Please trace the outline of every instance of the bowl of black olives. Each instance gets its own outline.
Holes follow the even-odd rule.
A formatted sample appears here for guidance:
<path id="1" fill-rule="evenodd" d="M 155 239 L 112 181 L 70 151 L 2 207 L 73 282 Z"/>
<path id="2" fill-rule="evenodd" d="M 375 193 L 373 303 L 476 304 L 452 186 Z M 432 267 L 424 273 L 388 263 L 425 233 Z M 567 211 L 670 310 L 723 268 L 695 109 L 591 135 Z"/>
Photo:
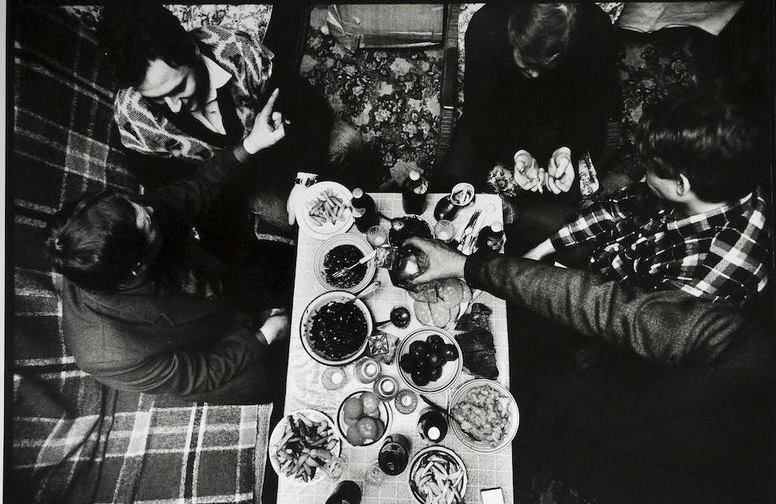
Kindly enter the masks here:
<path id="1" fill-rule="evenodd" d="M 447 389 L 455 382 L 462 372 L 461 350 L 454 337 L 441 329 L 433 328 L 423 328 L 412 333 L 405 338 L 398 350 L 400 375 L 409 387 L 421 393 L 429 394 L 442 392 Z"/>

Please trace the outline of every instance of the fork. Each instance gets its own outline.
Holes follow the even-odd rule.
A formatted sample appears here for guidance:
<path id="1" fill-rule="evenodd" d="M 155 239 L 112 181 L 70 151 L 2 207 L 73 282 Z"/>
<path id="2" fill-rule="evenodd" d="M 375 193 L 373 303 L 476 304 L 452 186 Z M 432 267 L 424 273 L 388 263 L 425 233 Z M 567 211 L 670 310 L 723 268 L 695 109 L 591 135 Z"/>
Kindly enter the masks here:
<path id="1" fill-rule="evenodd" d="M 376 250 L 374 250 L 362 258 L 357 262 L 349 266 L 344 267 L 332 274 L 332 279 L 337 279 L 341 278 L 354 268 L 360 265 L 365 263 L 374 258 L 376 254 Z"/>

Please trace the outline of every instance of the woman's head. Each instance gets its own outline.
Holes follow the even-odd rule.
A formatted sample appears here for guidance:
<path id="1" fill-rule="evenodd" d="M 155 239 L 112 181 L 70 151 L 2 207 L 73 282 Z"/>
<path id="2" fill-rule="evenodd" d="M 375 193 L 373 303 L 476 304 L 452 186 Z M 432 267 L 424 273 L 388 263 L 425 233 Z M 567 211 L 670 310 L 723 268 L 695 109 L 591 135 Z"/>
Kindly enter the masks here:
<path id="1" fill-rule="evenodd" d="M 152 211 L 149 207 L 144 207 L 110 191 L 103 191 L 86 195 L 80 199 L 65 205 L 50 224 L 47 245 L 51 259 L 56 270 L 81 287 L 92 290 L 113 290 L 129 284 L 136 277 L 145 270 L 159 248 L 160 238 L 158 230 L 150 218 Z"/>
<path id="2" fill-rule="evenodd" d="M 508 21 L 508 35 L 515 63 L 526 77 L 535 78 L 547 71 L 558 67 L 566 57 L 576 27 L 577 15 L 577 8 L 576 4 L 552 3 L 521 3 L 516 4 L 513 8 Z"/>

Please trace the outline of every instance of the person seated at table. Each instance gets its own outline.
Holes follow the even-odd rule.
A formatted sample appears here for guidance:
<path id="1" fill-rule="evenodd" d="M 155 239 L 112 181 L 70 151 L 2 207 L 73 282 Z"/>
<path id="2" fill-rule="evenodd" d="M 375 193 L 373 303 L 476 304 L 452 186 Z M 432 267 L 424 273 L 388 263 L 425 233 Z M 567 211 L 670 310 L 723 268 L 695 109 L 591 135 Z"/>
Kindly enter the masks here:
<path id="1" fill-rule="evenodd" d="M 134 3 L 115 0 L 106 2 L 97 35 L 121 87 L 115 97 L 115 120 L 122 144 L 126 147 L 130 169 L 147 189 L 153 189 L 193 171 L 195 166 L 236 142 L 247 133 L 254 119 L 254 112 L 266 103 L 272 89 L 280 89 L 281 94 L 276 107 L 288 121 L 286 141 L 261 153 L 254 162 L 259 167 L 244 184 L 245 201 L 235 198 L 215 204 L 216 213 L 202 223 L 202 233 L 220 236 L 233 234 L 237 225 L 248 224 L 250 214 L 261 223 L 261 229 L 287 235 L 295 221 L 295 198 L 300 192 L 293 183 L 310 184 L 318 178 L 336 178 L 346 184 L 359 177 L 363 168 L 357 161 L 364 153 L 365 145 L 358 131 L 341 121 L 336 121 L 324 96 L 281 61 L 285 55 L 275 53 L 245 32 L 215 25 L 205 26 L 187 33 L 173 14 L 156 1 Z"/>
<path id="2" fill-rule="evenodd" d="M 707 92 L 693 91 L 668 98 L 644 114 L 637 133 L 637 145 L 646 165 L 646 179 L 623 188 L 609 198 L 592 204 L 580 215 L 525 255 L 533 259 L 541 259 L 563 249 L 589 243 L 595 247 L 587 267 L 605 277 L 649 289 L 678 289 L 695 296 L 738 304 L 744 303 L 765 287 L 767 280 L 767 231 L 765 227 L 766 203 L 757 184 L 763 169 L 757 155 L 755 125 L 740 108 Z"/>
<path id="3" fill-rule="evenodd" d="M 88 194 L 66 205 L 51 223 L 47 245 L 55 269 L 64 276 L 62 295 L 64 339 L 78 366 L 102 383 L 121 390 L 174 395 L 188 400 L 214 403 L 251 404 L 270 401 L 276 387 L 269 386 L 275 360 L 268 344 L 288 337 L 289 319 L 281 305 L 289 302 L 288 293 L 278 292 L 278 286 L 289 284 L 289 279 L 275 278 L 272 265 L 246 261 L 227 265 L 207 252 L 207 244 L 193 232 L 190 223 L 248 174 L 242 166 L 256 153 L 277 144 L 285 135 L 282 115 L 271 113 L 278 91 L 274 92 L 240 145 L 219 152 L 196 168 L 189 176 L 156 189 L 145 196 L 120 195 L 110 190 Z"/>
<path id="4" fill-rule="evenodd" d="M 441 165 L 435 168 L 433 184 L 439 190 L 447 190 L 456 182 L 469 181 L 481 190 L 487 190 L 486 180 L 493 166 L 514 168 L 515 180 L 522 189 L 516 200 L 519 216 L 511 246 L 517 248 L 516 237 L 526 243 L 514 251 L 522 254 L 557 229 L 579 205 L 580 192 L 575 180 L 575 166 L 588 152 L 598 168 L 606 137 L 607 120 L 617 101 L 619 87 L 616 71 L 616 45 L 610 20 L 599 7 L 589 2 L 571 3 L 508 2 L 487 4 L 474 14 L 466 30 L 463 116 L 456 127 L 450 151 Z"/>

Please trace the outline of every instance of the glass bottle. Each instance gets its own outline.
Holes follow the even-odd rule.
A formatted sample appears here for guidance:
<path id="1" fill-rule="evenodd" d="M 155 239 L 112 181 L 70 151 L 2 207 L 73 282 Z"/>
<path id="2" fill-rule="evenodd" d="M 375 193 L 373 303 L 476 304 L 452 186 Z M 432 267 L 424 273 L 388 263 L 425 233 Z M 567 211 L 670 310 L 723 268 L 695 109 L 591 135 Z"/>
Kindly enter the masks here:
<path id="1" fill-rule="evenodd" d="M 326 499 L 326 504 L 360 504 L 362 493 L 361 488 L 354 481 L 346 480 L 339 483 L 332 494 Z"/>
<path id="2" fill-rule="evenodd" d="M 353 208 L 355 221 L 357 229 L 364 233 L 371 227 L 379 224 L 379 215 L 376 208 L 376 205 L 372 197 L 366 193 L 360 188 L 353 188 L 352 195 L 351 204 Z"/>
<path id="3" fill-rule="evenodd" d="M 403 207 L 406 214 L 422 214 L 425 208 L 428 188 L 428 182 L 417 170 L 412 170 L 403 185 L 402 191 L 403 199 Z"/>

